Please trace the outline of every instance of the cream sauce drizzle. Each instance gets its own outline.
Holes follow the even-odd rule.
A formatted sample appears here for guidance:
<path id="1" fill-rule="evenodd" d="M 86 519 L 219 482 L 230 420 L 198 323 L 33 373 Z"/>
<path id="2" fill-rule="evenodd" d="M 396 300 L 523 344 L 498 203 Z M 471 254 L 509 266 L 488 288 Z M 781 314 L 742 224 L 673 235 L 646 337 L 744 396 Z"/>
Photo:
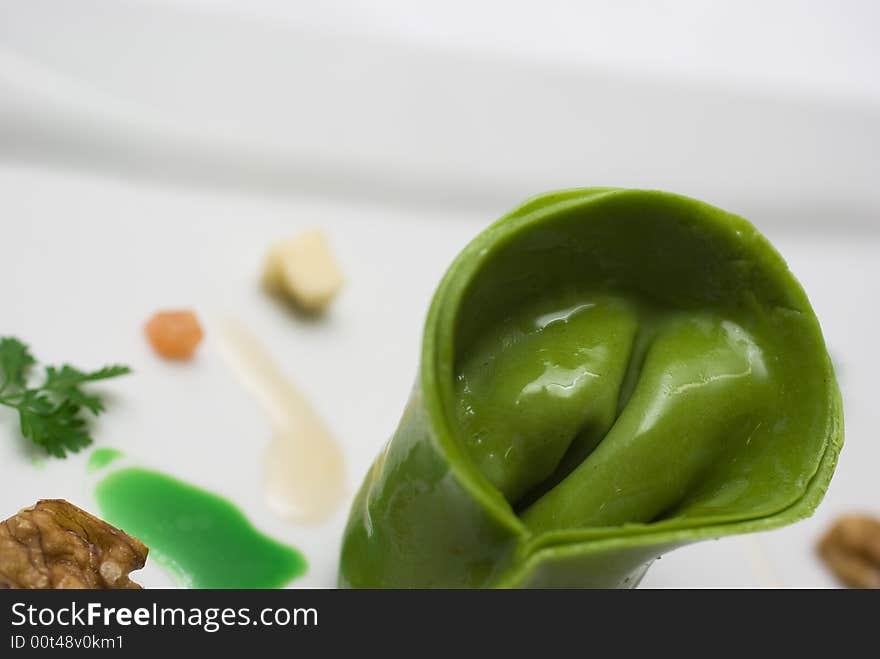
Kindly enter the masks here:
<path id="1" fill-rule="evenodd" d="M 216 324 L 213 333 L 222 354 L 243 385 L 253 394 L 268 416 L 272 425 L 272 438 L 264 454 L 263 474 L 265 495 L 270 508 L 281 517 L 291 521 L 311 523 L 323 521 L 336 510 L 345 496 L 345 465 L 340 446 L 324 422 L 299 390 L 280 370 L 258 338 L 241 323 L 230 319 Z"/>

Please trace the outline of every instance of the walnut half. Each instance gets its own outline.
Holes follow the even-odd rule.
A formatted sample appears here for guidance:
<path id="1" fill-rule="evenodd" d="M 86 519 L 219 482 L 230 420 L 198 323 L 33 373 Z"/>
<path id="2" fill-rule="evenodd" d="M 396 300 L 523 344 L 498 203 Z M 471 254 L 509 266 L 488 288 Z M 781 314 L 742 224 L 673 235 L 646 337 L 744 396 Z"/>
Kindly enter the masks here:
<path id="1" fill-rule="evenodd" d="M 48 589 L 53 588 L 136 589 L 141 587 L 129 579 L 127 574 L 144 566 L 149 549 L 141 542 L 63 499 L 39 500 L 36 505 L 25 509 L 0 524 L 0 588 Z"/>
<path id="2" fill-rule="evenodd" d="M 880 588 L 880 520 L 866 515 L 846 515 L 837 521 L 820 541 L 816 549 L 838 579 L 847 586 L 855 588 Z"/>

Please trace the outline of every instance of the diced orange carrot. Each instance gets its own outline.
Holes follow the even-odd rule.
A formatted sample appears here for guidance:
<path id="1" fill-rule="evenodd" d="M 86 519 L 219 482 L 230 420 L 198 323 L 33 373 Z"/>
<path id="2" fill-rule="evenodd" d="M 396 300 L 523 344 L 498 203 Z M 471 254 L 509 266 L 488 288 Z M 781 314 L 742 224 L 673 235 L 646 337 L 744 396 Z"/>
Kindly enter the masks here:
<path id="1" fill-rule="evenodd" d="M 155 351 L 163 357 L 170 359 L 185 360 L 191 358 L 202 339 L 204 334 L 196 315 L 192 311 L 186 310 L 178 311 L 163 311 L 155 313 L 145 326 L 145 330 L 148 338 Z"/>

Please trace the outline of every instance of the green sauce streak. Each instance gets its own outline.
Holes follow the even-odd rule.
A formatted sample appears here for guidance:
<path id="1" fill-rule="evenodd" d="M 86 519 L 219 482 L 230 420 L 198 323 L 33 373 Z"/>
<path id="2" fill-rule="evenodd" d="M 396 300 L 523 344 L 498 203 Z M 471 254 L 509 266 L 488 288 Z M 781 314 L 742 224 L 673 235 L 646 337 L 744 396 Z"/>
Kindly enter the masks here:
<path id="1" fill-rule="evenodd" d="M 93 473 L 105 467 L 118 458 L 123 456 L 122 452 L 113 448 L 99 448 L 92 452 L 87 464 L 87 473 Z"/>
<path id="2" fill-rule="evenodd" d="M 198 588 L 278 588 L 306 571 L 306 561 L 299 552 L 260 533 L 236 506 L 221 497 L 189 485 L 163 474 L 139 468 L 127 468 L 112 473 L 97 484 L 95 494 L 103 517 L 146 543 L 150 549 L 150 555 L 174 574 L 182 585 Z"/>

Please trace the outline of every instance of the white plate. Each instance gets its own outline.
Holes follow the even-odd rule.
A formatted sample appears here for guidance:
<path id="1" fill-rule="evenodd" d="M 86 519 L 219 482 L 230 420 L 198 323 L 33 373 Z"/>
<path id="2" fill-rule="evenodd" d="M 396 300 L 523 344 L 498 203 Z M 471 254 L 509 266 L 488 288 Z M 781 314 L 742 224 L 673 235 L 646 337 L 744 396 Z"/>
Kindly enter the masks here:
<path id="1" fill-rule="evenodd" d="M 265 504 L 260 487 L 260 455 L 270 433 L 264 416 L 226 368 L 211 342 L 211 322 L 229 315 L 245 322 L 269 347 L 287 374 L 306 392 L 346 448 L 350 496 L 397 423 L 415 376 L 424 311 L 447 264 L 471 237 L 523 197 L 549 187 L 613 183 L 667 188 L 691 194 L 748 216 L 773 239 L 805 286 L 824 328 L 844 391 L 848 441 L 826 501 L 813 519 L 773 533 L 695 545 L 665 556 L 647 575 L 645 586 L 833 586 L 813 554 L 814 541 L 835 514 L 854 509 L 878 510 L 875 375 L 880 369 L 876 340 L 880 193 L 875 184 L 880 124 L 876 107 L 614 76 L 562 67 L 557 69 L 300 32 L 132 3 L 89 1 L 100 11 L 74 23 L 65 4 L 39 0 L 0 21 L 0 201 L 2 307 L 0 333 L 26 339 L 41 360 L 96 367 L 110 361 L 132 364 L 136 374 L 102 387 L 112 393 L 108 412 L 96 426 L 97 445 L 121 448 L 132 462 L 155 467 L 231 498 L 264 531 L 303 550 L 311 568 L 293 587 L 334 585 L 345 508 L 322 527 L 298 527 L 275 518 Z M 264 297 L 257 284 L 262 254 L 272 240 L 313 225 L 326 228 L 348 276 L 348 285 L 324 321 L 309 323 Z M 36 461 L 16 433 L 13 415 L 0 409 L 0 518 L 42 497 L 62 497 L 94 510 L 85 464 L 88 455 Z M 193 364 L 173 365 L 157 360 L 145 342 L 141 327 L 153 310 L 179 306 L 195 308 L 207 323 L 207 340 Z M 148 588 L 173 584 L 163 571 L 151 564 L 138 578 Z"/>

